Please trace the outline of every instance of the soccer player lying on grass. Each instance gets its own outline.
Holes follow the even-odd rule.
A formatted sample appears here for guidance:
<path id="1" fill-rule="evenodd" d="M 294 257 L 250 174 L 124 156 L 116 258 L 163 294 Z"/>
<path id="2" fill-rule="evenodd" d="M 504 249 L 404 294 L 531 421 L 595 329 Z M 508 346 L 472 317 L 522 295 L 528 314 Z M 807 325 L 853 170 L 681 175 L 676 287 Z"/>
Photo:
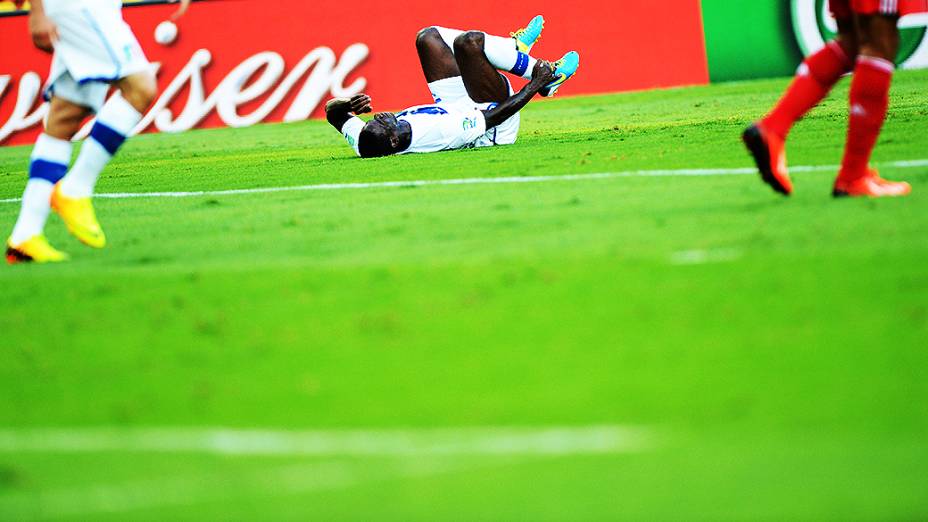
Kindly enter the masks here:
<path id="1" fill-rule="evenodd" d="M 41 50 L 53 53 L 50 75 L 45 90 L 49 105 L 44 132 L 38 138 L 32 151 L 27 185 L 23 194 L 21 211 L 7 244 L 6 257 L 9 264 L 24 262 L 57 262 L 67 260 L 67 255 L 50 246 L 44 235 L 44 228 L 51 208 L 59 214 L 70 232 L 86 245 L 96 248 L 105 247 L 105 236 L 96 218 L 91 199 L 98 176 L 137 124 L 157 93 L 156 79 L 152 68 L 131 30 L 121 16 L 121 2 L 94 0 L 32 0 L 29 25 L 34 45 Z M 96 120 L 71 169 L 72 139 L 83 125 L 85 119 L 95 112 Z M 191 0 L 182 0 L 174 19 L 186 12 Z M 121 92 L 105 101 L 111 84 Z"/>
<path id="2" fill-rule="evenodd" d="M 845 152 L 833 190 L 833 196 L 903 196 L 909 194 L 911 189 L 908 183 L 885 181 L 868 165 L 887 113 L 890 86 L 899 45 L 899 30 L 897 25 L 900 15 L 928 12 L 928 0 L 830 0 L 830 8 L 837 20 L 838 36 L 822 49 L 808 57 L 800 67 L 795 79 L 777 105 L 765 118 L 751 126 L 744 133 L 743 138 L 759 169 L 764 181 L 776 191 L 789 196 L 793 189 L 786 165 L 785 140 L 793 124 L 821 101 L 844 74 L 853 72 L 850 93 L 850 116 Z"/>
<path id="3" fill-rule="evenodd" d="M 475 31 L 466 32 L 438 27 L 430 27 L 418 32 L 416 43 L 421 64 L 435 104 L 412 107 L 397 114 L 379 113 L 366 123 L 355 115 L 371 112 L 371 98 L 364 94 L 331 100 L 326 106 L 327 120 L 343 134 L 358 156 L 366 158 L 400 154 L 434 152 L 446 150 L 511 144 L 516 141 L 520 124 L 519 111 L 537 94 L 550 96 L 577 71 L 580 56 L 572 50 L 554 64 L 535 59 L 528 54 L 541 35 L 544 19 L 537 15 L 525 28 L 513 33 L 512 38 L 494 36 Z M 530 80 L 518 93 L 514 93 L 508 80 L 498 70 L 507 71 Z"/>

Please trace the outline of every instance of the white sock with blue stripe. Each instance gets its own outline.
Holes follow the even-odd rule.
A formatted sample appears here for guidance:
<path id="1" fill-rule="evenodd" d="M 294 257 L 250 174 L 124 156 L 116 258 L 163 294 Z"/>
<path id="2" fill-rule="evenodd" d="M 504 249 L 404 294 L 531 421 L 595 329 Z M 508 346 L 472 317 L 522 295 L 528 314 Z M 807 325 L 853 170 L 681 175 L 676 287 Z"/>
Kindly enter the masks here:
<path id="1" fill-rule="evenodd" d="M 61 182 L 60 190 L 63 195 L 73 198 L 83 198 L 92 196 L 99 175 L 115 154 L 128 135 L 141 119 L 142 115 L 123 98 L 117 95 L 110 99 L 100 111 L 88 137 L 84 142 L 73 166 Z"/>
<path id="2" fill-rule="evenodd" d="M 492 65 L 498 69 L 506 71 L 526 79 L 530 79 L 532 75 L 537 60 L 529 55 L 521 52 L 517 50 L 514 39 L 485 34 L 484 53 Z"/>
<path id="3" fill-rule="evenodd" d="M 71 142 L 55 138 L 41 133 L 35 144 L 30 158 L 29 179 L 23 194 L 21 210 L 10 238 L 10 243 L 14 246 L 18 246 L 34 236 L 42 233 L 50 211 L 50 201 L 53 187 L 65 174 L 71 158 L 72 148 Z"/>
<path id="4" fill-rule="evenodd" d="M 506 71 L 527 79 L 531 78 L 537 59 L 517 50 L 514 38 L 496 36 L 484 33 L 484 53 L 491 64 L 499 70 Z M 454 46 L 453 42 L 463 31 L 436 26 L 435 28 L 453 53 Z"/>

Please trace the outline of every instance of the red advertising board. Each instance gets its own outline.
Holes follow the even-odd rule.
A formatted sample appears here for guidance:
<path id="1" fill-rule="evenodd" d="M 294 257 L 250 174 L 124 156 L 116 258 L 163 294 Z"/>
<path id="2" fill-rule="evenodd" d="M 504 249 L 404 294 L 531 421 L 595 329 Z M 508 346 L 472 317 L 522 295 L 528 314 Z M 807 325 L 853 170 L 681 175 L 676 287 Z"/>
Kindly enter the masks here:
<path id="1" fill-rule="evenodd" d="M 226 0 L 197 1 L 179 24 L 179 38 L 169 46 L 154 42 L 154 28 L 176 9 L 176 5 L 151 5 L 127 7 L 123 11 L 151 61 L 159 63 L 158 77 L 162 95 L 143 122 L 145 131 L 182 131 L 193 127 L 246 126 L 262 121 L 291 121 L 320 116 L 322 103 L 330 97 L 348 95 L 362 90 L 372 95 L 376 110 L 391 110 L 431 101 L 415 53 L 414 39 L 418 29 L 433 25 L 506 34 L 521 26 L 536 13 L 544 14 L 547 22 L 543 38 L 532 54 L 554 60 L 569 49 L 581 53 L 581 71 L 562 91 L 563 95 L 613 92 L 709 82 L 699 0 L 635 0 L 558 2 L 542 0 L 518 9 L 493 0 L 444 1 L 408 0 L 403 2 L 357 1 L 349 5 L 333 2 Z M 30 143 L 37 135 L 44 109 L 37 93 L 47 74 L 50 57 L 31 47 L 26 16 L 0 16 L 0 145 Z"/>

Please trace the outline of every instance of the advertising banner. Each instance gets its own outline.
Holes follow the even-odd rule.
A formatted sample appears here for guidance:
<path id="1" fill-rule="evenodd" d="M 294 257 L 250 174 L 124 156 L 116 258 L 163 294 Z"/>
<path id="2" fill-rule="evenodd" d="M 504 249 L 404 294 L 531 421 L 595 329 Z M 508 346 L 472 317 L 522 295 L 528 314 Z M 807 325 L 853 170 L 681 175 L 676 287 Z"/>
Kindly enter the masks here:
<path id="1" fill-rule="evenodd" d="M 837 25 L 828 8 L 828 0 L 793 0 L 789 1 L 793 33 L 803 54 L 808 54 L 822 47 L 824 43 L 834 37 L 837 31 Z M 906 16 L 900 19 L 900 47 L 896 62 L 902 68 L 916 69 L 928 67 L 928 38 L 926 38 L 926 26 L 928 26 L 928 13 Z"/>
<path id="2" fill-rule="evenodd" d="M 178 23 L 179 35 L 172 44 L 160 45 L 154 41 L 154 28 L 169 17 L 177 6 L 160 2 L 128 3 L 122 11 L 150 60 L 156 64 L 161 95 L 136 131 L 181 131 L 196 127 L 247 126 L 262 122 L 295 121 L 320 116 L 325 99 L 366 91 L 372 96 L 376 110 L 396 110 L 431 100 L 416 56 L 415 37 L 420 28 L 435 25 L 507 35 L 524 24 L 536 13 L 543 13 L 547 21 L 544 35 L 532 54 L 553 61 L 570 49 L 581 52 L 581 71 L 563 92 L 569 95 L 600 93 L 708 83 L 709 77 L 699 0 L 664 0 L 660 9 L 667 14 L 657 24 L 653 0 L 555 2 L 546 0 L 516 7 L 489 0 L 406 1 L 397 3 L 357 0 L 350 7 L 334 2 L 231 0 L 209 0 L 195 3 Z M 51 58 L 32 47 L 25 15 L 0 14 L 0 80 L 0 145 L 27 144 L 36 137 L 46 110 L 40 96 Z"/>

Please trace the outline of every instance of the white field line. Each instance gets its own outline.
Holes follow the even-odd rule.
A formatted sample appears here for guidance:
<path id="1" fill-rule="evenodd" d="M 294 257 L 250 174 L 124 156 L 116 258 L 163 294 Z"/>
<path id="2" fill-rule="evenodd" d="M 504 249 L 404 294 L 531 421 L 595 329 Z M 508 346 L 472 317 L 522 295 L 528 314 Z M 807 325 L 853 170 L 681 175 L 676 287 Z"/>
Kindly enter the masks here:
<path id="1" fill-rule="evenodd" d="M 651 447 L 653 440 L 651 431 L 641 426 L 601 426 L 519 428 L 499 427 L 423 429 L 286 431 L 282 430 L 247 430 L 212 428 L 97 428 L 75 429 L 0 429 L 0 453 L 90 453 L 113 452 L 144 453 L 190 453 L 247 456 L 359 457 L 484 456 L 557 456 L 628 453 L 644 451 Z"/>
<path id="2" fill-rule="evenodd" d="M 672 254 L 670 258 L 670 264 L 679 266 L 696 265 L 730 262 L 740 259 L 743 255 L 741 251 L 736 249 L 712 249 L 710 250 L 693 250 L 679 251 Z"/>
<path id="3" fill-rule="evenodd" d="M 376 483 L 400 480 L 429 478 L 490 467 L 493 462 L 441 459 L 437 460 L 414 460 L 395 462 L 379 462 L 374 465 L 333 460 L 316 461 L 311 463 L 279 466 L 260 466 L 230 473 L 212 470 L 207 466 L 202 467 L 199 474 L 193 475 L 139 479 L 115 483 L 94 483 L 47 489 L 33 489 L 0 491 L 0 518 L 15 520 L 69 518 L 87 518 L 91 515 L 125 513 L 140 510 L 183 508 L 205 503 L 225 502 L 244 499 L 271 499 L 317 492 L 339 490 Z"/>
<path id="4" fill-rule="evenodd" d="M 139 479 L 117 483 L 94 483 L 46 489 L 0 492 L 0 514 L 12 520 L 50 519 L 68 517 L 86 517 L 93 514 L 130 512 L 136 510 L 174 508 L 246 497 L 269 497 L 348 488 L 363 484 L 368 477 L 359 473 L 355 468 L 344 463 L 323 461 L 307 464 L 260 468 L 236 473 L 233 481 L 227 475 L 205 472 L 199 475 Z M 229 491 L 230 485 L 243 489 Z M 398 474 L 395 478 L 404 478 Z"/>
<path id="5" fill-rule="evenodd" d="M 511 428 L 496 427 L 424 429 L 283 431 L 210 428 L 116 428 L 54 429 L 0 429 L 0 453 L 84 454 L 97 453 L 213 454 L 235 456 L 307 457 L 322 459 L 307 463 L 265 466 L 229 474 L 208 468 L 198 475 L 135 480 L 130 482 L 88 484 L 62 488 L 0 492 L 0 513 L 13 519 L 80 517 L 104 513 L 125 513 L 145 509 L 181 508 L 202 503 L 245 498 L 267 498 L 343 489 L 379 482 L 430 477 L 510 464 L 516 459 L 643 452 L 656 445 L 652 432 L 645 427 L 607 425 L 603 426 Z M 344 460 L 352 458 L 389 458 L 372 462 Z"/>
<path id="6" fill-rule="evenodd" d="M 745 175 L 756 175 L 756 168 L 718 168 L 716 169 L 686 169 L 626 171 L 582 174 L 543 176 L 498 177 L 394 181 L 359 183 L 340 183 L 209 191 L 151 192 L 127 193 L 96 193 L 95 198 L 116 199 L 147 198 L 180 198 L 210 196 L 222 196 L 303 191 L 325 191 L 382 188 L 398 188 L 436 186 L 533 183 L 597 180 L 639 177 L 691 177 Z M 899 169 L 928 167 L 928 159 L 883 163 L 882 166 Z M 790 172 L 804 172 L 835 171 L 840 167 L 832 165 L 821 165 L 817 166 L 790 166 Z M 18 203 L 21 198 L 0 199 L 0 203 Z"/>

